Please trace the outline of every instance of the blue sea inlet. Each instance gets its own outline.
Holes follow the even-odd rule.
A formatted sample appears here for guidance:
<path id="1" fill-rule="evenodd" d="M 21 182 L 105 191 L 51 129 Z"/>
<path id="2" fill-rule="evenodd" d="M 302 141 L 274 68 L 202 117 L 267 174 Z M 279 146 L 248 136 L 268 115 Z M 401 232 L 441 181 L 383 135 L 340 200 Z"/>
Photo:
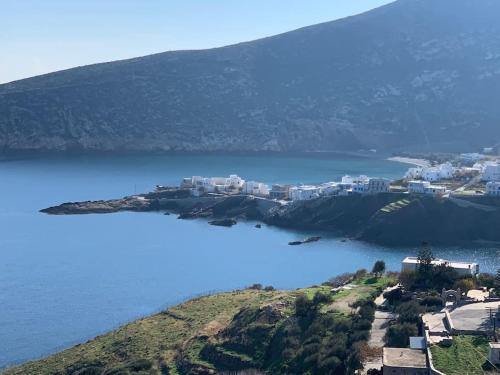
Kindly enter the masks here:
<path id="1" fill-rule="evenodd" d="M 402 257 L 415 253 L 417 249 L 390 249 L 353 241 L 341 242 L 339 238 L 328 238 L 318 242 L 296 247 L 286 245 L 290 241 L 317 233 L 292 231 L 266 226 L 258 230 L 253 223 L 239 223 L 232 228 L 212 227 L 202 220 L 177 220 L 174 215 L 167 216 L 157 213 L 124 213 L 103 215 L 51 216 L 38 213 L 39 209 L 69 201 L 107 199 L 152 190 L 156 184 L 178 184 L 182 177 L 194 175 L 216 176 L 236 173 L 245 178 L 271 183 L 316 183 L 340 179 L 343 174 L 379 176 L 398 179 L 408 166 L 383 160 L 324 155 L 316 157 L 267 156 L 182 156 L 132 156 L 61 158 L 3 161 L 0 167 L 0 368 L 43 356 L 84 341 L 136 318 L 147 315 L 201 293 L 239 288 L 255 283 L 284 288 L 294 288 L 320 283 L 335 275 L 361 268 L 370 268 L 375 260 L 384 259 L 390 269 L 398 270 Z M 500 252 L 494 249 L 461 250 L 457 249 L 434 249 L 437 255 L 458 260 L 472 260 L 480 262 L 483 270 L 495 270 L 499 265 Z"/>

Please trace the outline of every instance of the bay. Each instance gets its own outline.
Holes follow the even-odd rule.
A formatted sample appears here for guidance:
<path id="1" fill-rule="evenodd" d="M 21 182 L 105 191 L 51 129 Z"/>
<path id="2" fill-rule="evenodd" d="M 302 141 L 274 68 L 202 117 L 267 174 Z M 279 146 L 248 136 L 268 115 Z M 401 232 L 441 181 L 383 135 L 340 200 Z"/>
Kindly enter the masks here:
<path id="1" fill-rule="evenodd" d="M 0 368 L 43 356 L 84 341 L 136 318 L 156 312 L 168 306 L 200 294 L 244 287 L 256 283 L 283 288 L 294 288 L 320 283 L 335 275 L 370 267 L 376 259 L 384 259 L 391 270 L 398 270 L 403 256 L 415 254 L 418 249 L 391 249 L 354 241 L 341 242 L 340 238 L 330 237 L 318 242 L 296 247 L 288 246 L 288 241 L 318 233 L 285 230 L 267 226 L 257 230 L 254 223 L 239 223 L 232 228 L 212 227 L 202 220 L 177 220 L 174 215 L 166 216 L 159 213 L 124 213 L 105 215 L 51 216 L 38 213 L 39 209 L 69 201 L 107 199 L 152 190 L 156 184 L 170 185 L 179 183 L 182 177 L 194 175 L 214 176 L 235 173 L 245 178 L 272 183 L 315 183 L 338 180 L 345 174 L 379 176 L 391 178 L 400 178 L 408 166 L 384 160 L 320 154 L 315 157 L 281 155 L 122 155 L 118 156 L 81 157 L 2 161 L 0 168 Z M 453 249 L 434 249 L 436 255 L 453 259 L 479 261 L 483 270 L 494 271 L 499 265 L 500 252 L 496 249 Z"/>

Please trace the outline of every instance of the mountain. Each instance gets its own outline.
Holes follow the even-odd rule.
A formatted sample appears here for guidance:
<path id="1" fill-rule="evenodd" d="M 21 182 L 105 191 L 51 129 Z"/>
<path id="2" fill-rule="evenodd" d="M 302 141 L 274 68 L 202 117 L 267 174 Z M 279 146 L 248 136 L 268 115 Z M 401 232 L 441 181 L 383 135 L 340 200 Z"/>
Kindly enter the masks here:
<path id="1" fill-rule="evenodd" d="M 500 2 L 496 0 L 400 0 L 360 15 L 304 28 L 265 39 L 209 50 L 168 52 L 144 57 L 76 68 L 0 85 L 0 149 L 2 153 L 25 151 L 123 151 L 127 150 L 226 151 L 339 151 L 364 149 L 425 151 L 470 150 L 498 143 L 500 139 L 500 25 L 498 21 Z"/>

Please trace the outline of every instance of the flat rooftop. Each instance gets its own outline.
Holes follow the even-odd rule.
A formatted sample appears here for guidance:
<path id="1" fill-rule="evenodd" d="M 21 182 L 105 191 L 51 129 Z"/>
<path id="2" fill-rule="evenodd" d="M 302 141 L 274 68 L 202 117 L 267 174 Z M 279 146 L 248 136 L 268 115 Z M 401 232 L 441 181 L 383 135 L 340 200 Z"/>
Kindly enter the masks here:
<path id="1" fill-rule="evenodd" d="M 396 348 L 383 348 L 383 365 L 389 367 L 412 368 L 420 368 L 424 369 L 427 368 L 426 355 L 423 351 L 418 349 Z"/>
<path id="2" fill-rule="evenodd" d="M 477 266 L 477 263 L 467 262 L 458 262 L 450 261 L 443 259 L 436 259 L 432 261 L 432 264 L 438 266 L 444 264 L 448 265 L 450 267 L 457 269 L 469 269 L 474 267 Z M 418 258 L 416 257 L 406 257 L 403 261 L 403 263 L 412 264 L 417 264 L 418 262 Z"/>

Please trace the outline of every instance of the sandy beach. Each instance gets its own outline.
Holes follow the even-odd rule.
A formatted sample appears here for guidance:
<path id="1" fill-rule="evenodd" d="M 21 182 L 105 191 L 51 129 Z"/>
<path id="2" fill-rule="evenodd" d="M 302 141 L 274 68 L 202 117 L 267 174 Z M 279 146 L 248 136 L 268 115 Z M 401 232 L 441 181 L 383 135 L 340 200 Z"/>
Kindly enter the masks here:
<path id="1" fill-rule="evenodd" d="M 412 165 L 420 167 L 428 167 L 430 166 L 430 162 L 428 160 L 422 159 L 403 157 L 391 157 L 387 159 L 389 160 Z"/>

